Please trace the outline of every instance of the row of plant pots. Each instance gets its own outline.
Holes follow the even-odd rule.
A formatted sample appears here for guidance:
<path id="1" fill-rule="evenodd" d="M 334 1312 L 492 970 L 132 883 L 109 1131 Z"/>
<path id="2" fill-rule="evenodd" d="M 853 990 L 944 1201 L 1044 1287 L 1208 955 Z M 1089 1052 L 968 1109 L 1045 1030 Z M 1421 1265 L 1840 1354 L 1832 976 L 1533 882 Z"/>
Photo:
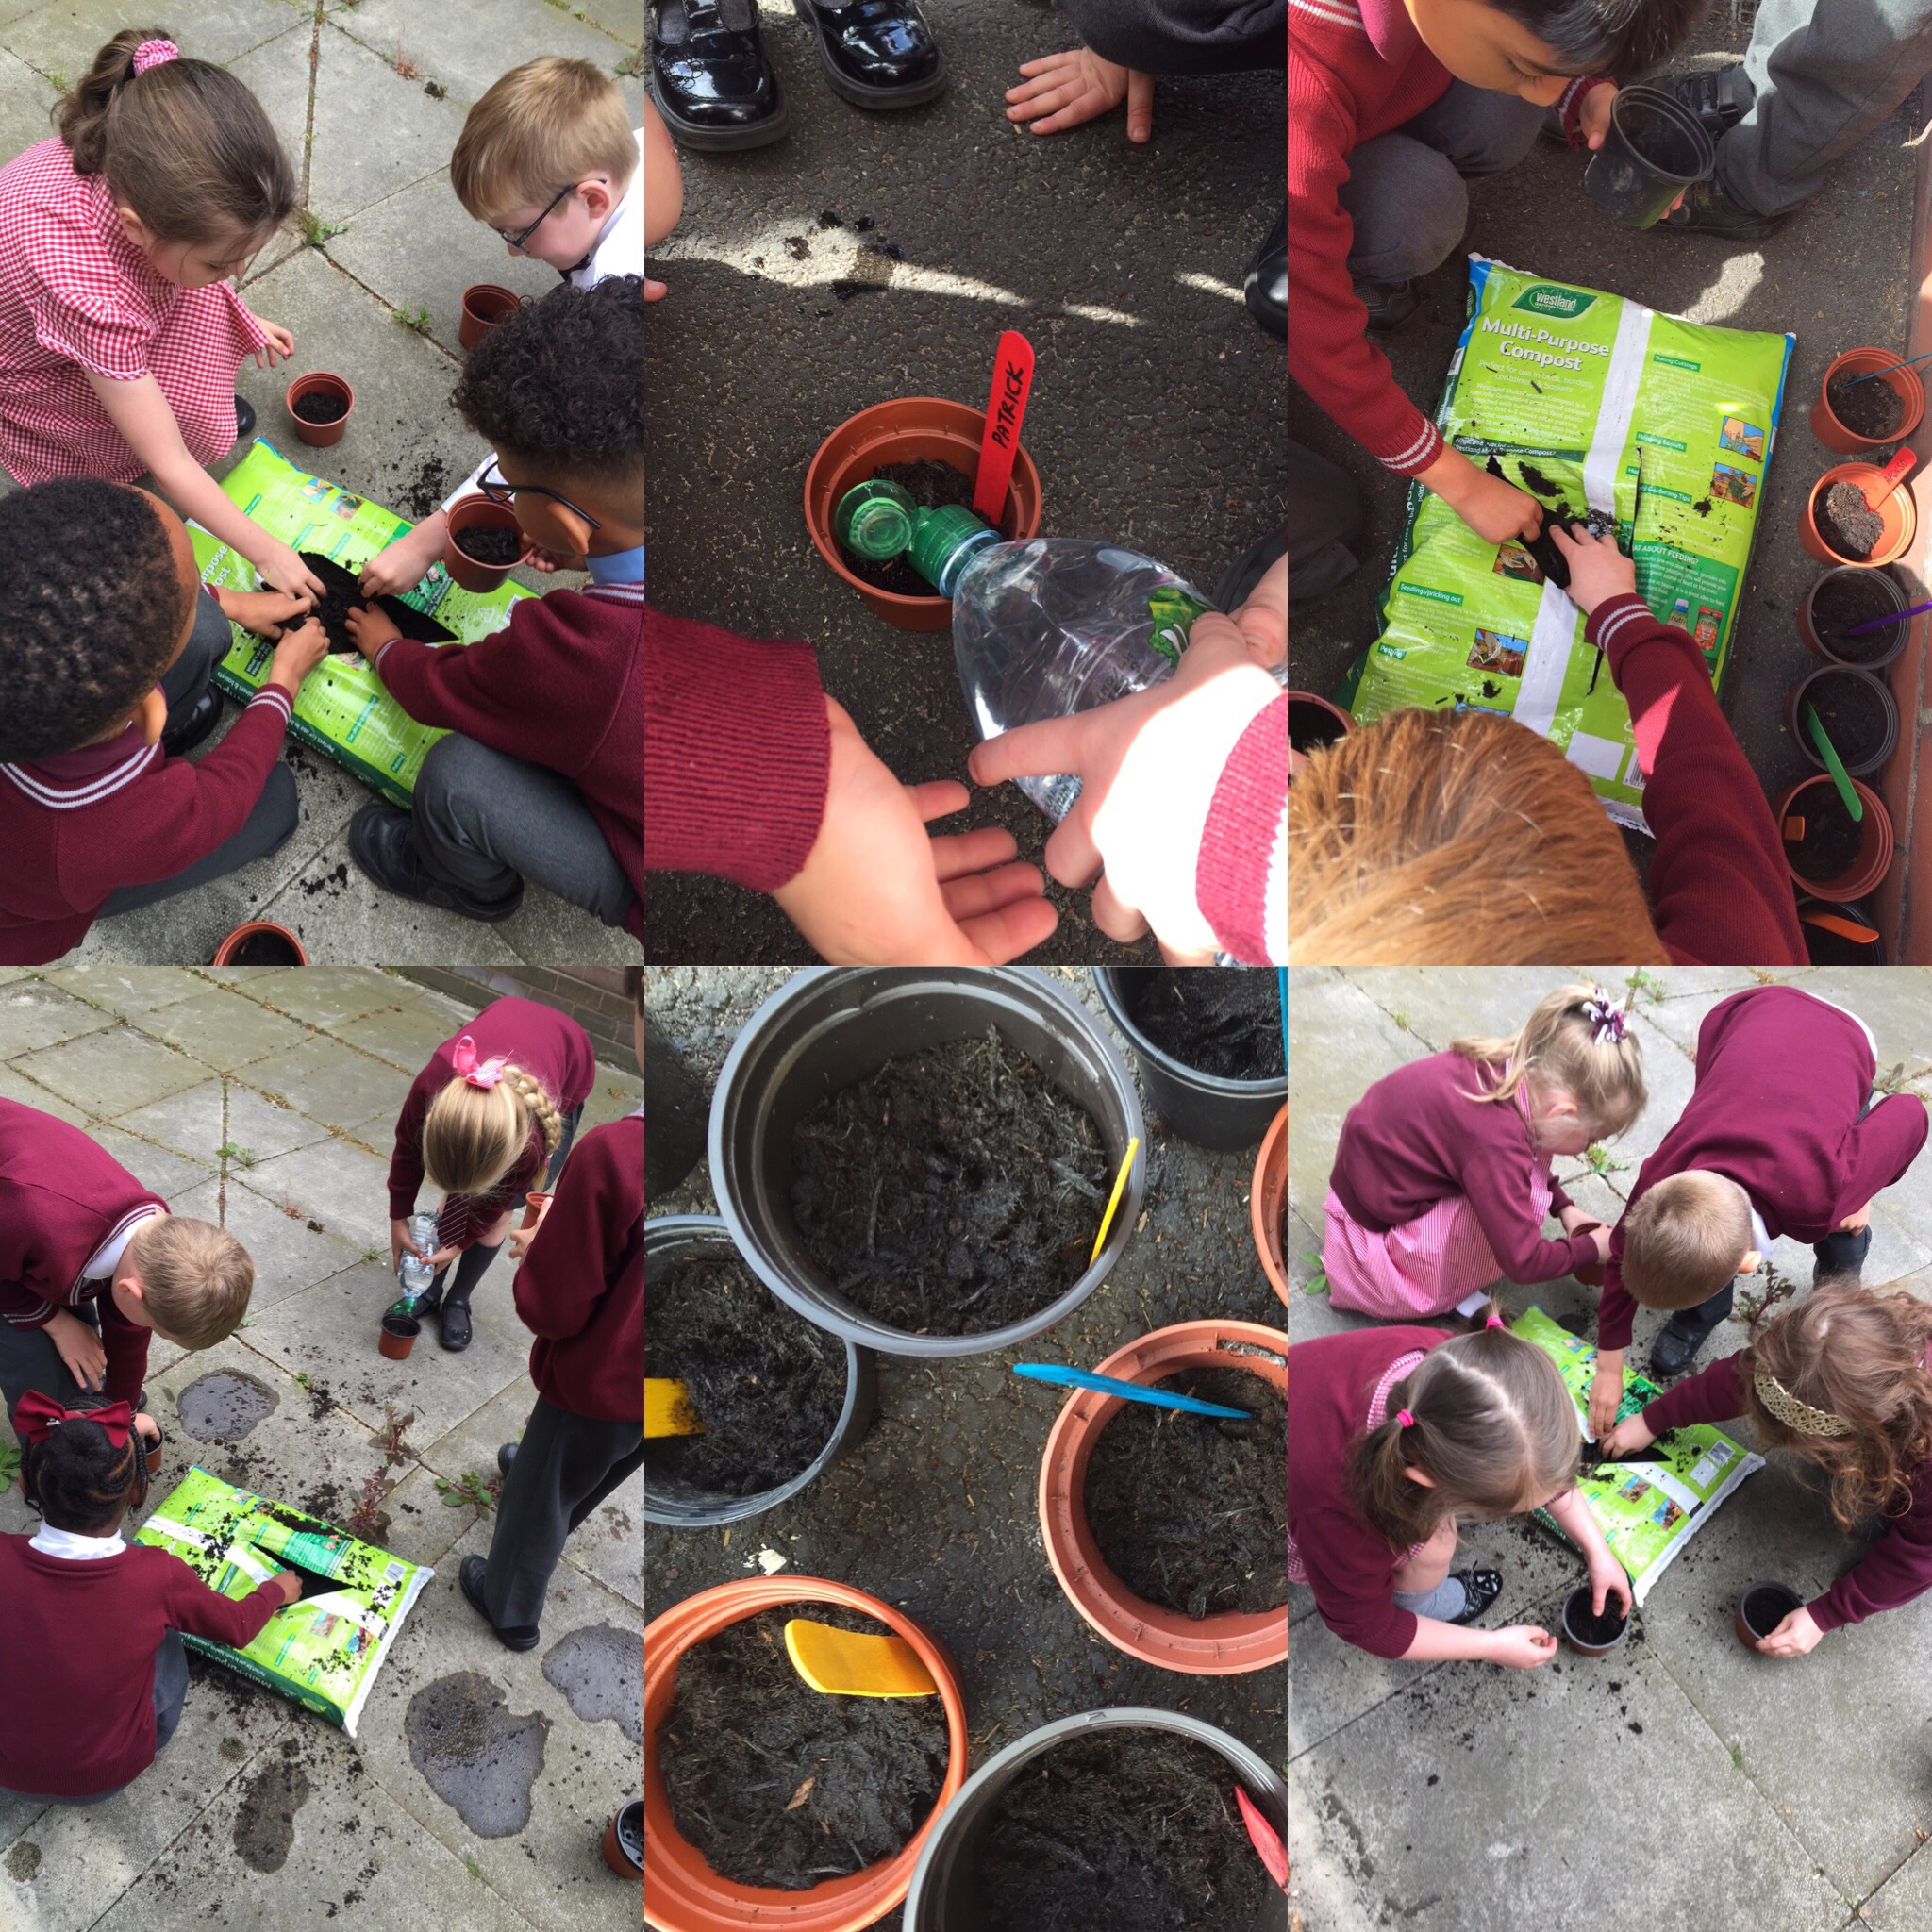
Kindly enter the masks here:
<path id="1" fill-rule="evenodd" d="M 1570 1592 L 1560 1613 L 1561 1635 L 1569 1648 L 1585 1657 L 1603 1658 L 1620 1647 L 1628 1632 L 1628 1616 L 1622 1613 L 1616 1599 L 1607 1597 L 1601 1617 L 1592 1611 L 1592 1587 L 1587 1583 Z M 1803 1601 L 1797 1591 L 1779 1582 L 1755 1583 L 1743 1591 L 1733 1610 L 1733 1627 L 1739 1641 L 1754 1652 Z"/>

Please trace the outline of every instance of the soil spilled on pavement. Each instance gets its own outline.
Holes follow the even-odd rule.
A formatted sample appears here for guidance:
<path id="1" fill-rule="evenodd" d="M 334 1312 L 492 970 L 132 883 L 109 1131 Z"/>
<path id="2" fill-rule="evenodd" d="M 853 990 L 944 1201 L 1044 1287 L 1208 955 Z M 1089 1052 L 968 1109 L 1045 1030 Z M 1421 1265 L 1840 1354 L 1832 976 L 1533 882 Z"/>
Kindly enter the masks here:
<path id="1" fill-rule="evenodd" d="M 277 1872 L 284 1865 L 293 1843 L 295 1816 L 310 1796 L 309 1779 L 302 1763 L 286 1754 L 270 1759 L 249 1778 L 243 1790 L 234 1820 L 232 1837 L 236 1851 L 250 1867 L 263 1874 Z"/>

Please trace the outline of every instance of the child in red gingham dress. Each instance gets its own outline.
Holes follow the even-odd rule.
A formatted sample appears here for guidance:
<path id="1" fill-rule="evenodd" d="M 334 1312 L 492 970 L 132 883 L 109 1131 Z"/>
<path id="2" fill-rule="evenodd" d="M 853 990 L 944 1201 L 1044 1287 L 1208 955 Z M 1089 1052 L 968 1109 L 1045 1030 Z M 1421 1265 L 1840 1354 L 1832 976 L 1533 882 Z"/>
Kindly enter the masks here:
<path id="1" fill-rule="evenodd" d="M 224 495 L 208 471 L 238 440 L 235 374 L 244 356 L 264 367 L 293 353 L 292 336 L 252 316 L 229 282 L 293 208 L 295 181 L 266 114 L 245 87 L 220 67 L 180 58 L 173 42 L 127 30 L 100 50 L 91 73 L 57 108 L 59 134 L 26 149 L 0 171 L 0 462 L 23 485 L 74 474 L 129 483 L 148 472 L 172 503 L 249 560 L 275 590 L 322 596 L 322 586 L 291 547 L 271 536 Z"/>

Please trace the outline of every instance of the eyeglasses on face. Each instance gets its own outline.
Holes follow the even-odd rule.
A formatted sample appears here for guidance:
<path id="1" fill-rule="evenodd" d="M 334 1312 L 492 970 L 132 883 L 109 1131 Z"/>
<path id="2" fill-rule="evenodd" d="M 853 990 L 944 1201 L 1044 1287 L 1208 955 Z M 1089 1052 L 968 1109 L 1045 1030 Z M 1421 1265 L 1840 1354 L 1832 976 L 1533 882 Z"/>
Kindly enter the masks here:
<path id="1" fill-rule="evenodd" d="M 478 488 L 485 496 L 499 504 L 512 505 L 518 493 L 533 493 L 546 497 L 581 518 L 591 531 L 599 530 L 602 526 L 598 519 L 584 511 L 565 496 L 544 486 L 510 483 L 502 476 L 499 466 L 493 461 L 478 479 Z"/>
<path id="2" fill-rule="evenodd" d="M 494 230 L 509 247 L 521 249 L 535 231 L 564 198 L 574 192 L 576 183 L 570 183 L 555 194 L 535 220 L 519 231 L 513 233 L 500 228 Z"/>

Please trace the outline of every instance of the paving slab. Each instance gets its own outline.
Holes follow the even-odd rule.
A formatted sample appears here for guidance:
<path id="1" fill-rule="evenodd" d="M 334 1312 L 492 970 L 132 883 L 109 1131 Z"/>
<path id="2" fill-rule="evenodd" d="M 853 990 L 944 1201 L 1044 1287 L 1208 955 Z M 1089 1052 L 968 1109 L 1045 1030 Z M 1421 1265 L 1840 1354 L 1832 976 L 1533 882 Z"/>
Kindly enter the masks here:
<path id="1" fill-rule="evenodd" d="M 0 1096 L 36 1108 L 73 1124 L 86 1125 L 91 1117 L 85 1109 L 65 1100 L 46 1087 L 28 1078 L 10 1066 L 0 1065 Z"/>
<path id="2" fill-rule="evenodd" d="M 436 1472 L 420 1464 L 412 1464 L 390 1491 L 382 1506 L 391 1520 L 382 1539 L 383 1547 L 408 1560 L 435 1567 L 443 1566 L 451 1551 L 477 1520 L 480 1512 L 469 1505 L 451 1506 L 435 1488 Z"/>
<path id="3" fill-rule="evenodd" d="M 124 1115 L 119 1124 L 128 1131 L 214 1165 L 220 1162 L 225 1146 L 238 1150 L 229 1158 L 236 1171 L 245 1171 L 261 1160 L 327 1138 L 328 1129 L 286 1106 L 277 1106 L 241 1082 L 215 1078 Z"/>
<path id="4" fill-rule="evenodd" d="M 256 1281 L 250 1303 L 251 1324 L 265 1309 L 349 1268 L 361 1265 L 368 1250 L 321 1226 L 310 1228 L 308 1217 L 291 1217 L 245 1188 L 209 1180 L 170 1203 L 175 1211 L 218 1222 L 247 1248 L 256 1265 Z"/>
<path id="5" fill-rule="evenodd" d="M 133 1023 L 148 1037 L 177 1047 L 217 1072 L 229 1073 L 307 1041 L 311 1036 L 305 1028 L 266 1009 L 260 1004 L 236 992 L 217 988 L 138 1016 Z"/>
<path id="6" fill-rule="evenodd" d="M 178 1207 L 175 1204 L 196 1193 L 214 1173 L 214 1164 L 195 1161 L 115 1126 L 92 1122 L 87 1128 L 90 1138 L 142 1183 L 169 1201 L 175 1211 L 193 1213 L 196 1209 Z"/>
<path id="7" fill-rule="evenodd" d="M 253 973 L 249 977 L 229 980 L 226 969 L 214 969 L 208 976 L 222 978 L 246 996 L 311 1027 L 329 1030 L 392 1002 L 400 986 L 409 986 L 383 968 L 343 965 L 269 969 Z"/>
<path id="8" fill-rule="evenodd" d="M 57 988 L 35 981 L 15 981 L 0 991 L 0 1034 L 8 1043 L 9 1059 L 29 1052 L 114 1025 L 115 1015 Z"/>
<path id="9" fill-rule="evenodd" d="M 1932 1916 L 1932 1862 L 1923 1857 L 1923 1846 L 1867 1903 L 1857 1924 L 1857 1928 L 1871 1927 L 1871 1932 L 1913 1932 Z"/>
<path id="10" fill-rule="evenodd" d="M 98 47 L 128 25 L 146 24 L 138 8 L 114 0 L 58 0 L 57 5 L 39 5 L 0 27 L 0 44 L 43 75 L 59 75 L 71 84 L 86 75 Z M 251 49 L 301 26 L 313 8 L 285 0 L 183 0 L 168 8 L 174 37 L 185 56 L 226 65 Z"/>
<path id="11" fill-rule="evenodd" d="M 380 1008 L 331 1029 L 332 1036 L 380 1058 L 413 1078 L 439 1048 L 473 1016 L 458 1016 L 448 1001 L 434 995 L 417 996 L 401 988 L 396 996 Z"/>
<path id="12" fill-rule="evenodd" d="M 90 1016 L 108 1019 L 108 1025 L 16 1058 L 16 1070 L 101 1119 L 111 1119 L 203 1081 L 208 1070 L 188 1056 L 161 1045 L 125 1024 L 113 1024 L 110 1016 Z"/>
<path id="13" fill-rule="evenodd" d="M 375 1119 L 393 1123 L 414 1077 L 414 1071 L 405 1074 L 392 1064 L 345 1044 L 334 1037 L 311 1035 L 297 1044 L 252 1064 L 248 1070 L 249 1083 L 313 1120 L 330 1127 L 352 1131 Z"/>
<path id="14" fill-rule="evenodd" d="M 570 1536 L 564 1558 L 641 1610 L 645 1609 L 646 1565 L 643 1534 L 644 1474 L 641 1469 L 617 1490 Z"/>
<path id="15" fill-rule="evenodd" d="M 229 1178 L 231 1186 L 238 1184 L 276 1207 L 295 1206 L 304 1219 L 318 1219 L 329 1229 L 369 1247 L 378 1247 L 386 1262 L 390 1236 L 386 1182 L 388 1161 L 358 1148 L 333 1140 L 278 1155 Z"/>
<path id="16" fill-rule="evenodd" d="M 57 987 L 124 1019 L 197 996 L 208 983 L 176 967 L 81 966 L 58 968 L 38 976 Z"/>

